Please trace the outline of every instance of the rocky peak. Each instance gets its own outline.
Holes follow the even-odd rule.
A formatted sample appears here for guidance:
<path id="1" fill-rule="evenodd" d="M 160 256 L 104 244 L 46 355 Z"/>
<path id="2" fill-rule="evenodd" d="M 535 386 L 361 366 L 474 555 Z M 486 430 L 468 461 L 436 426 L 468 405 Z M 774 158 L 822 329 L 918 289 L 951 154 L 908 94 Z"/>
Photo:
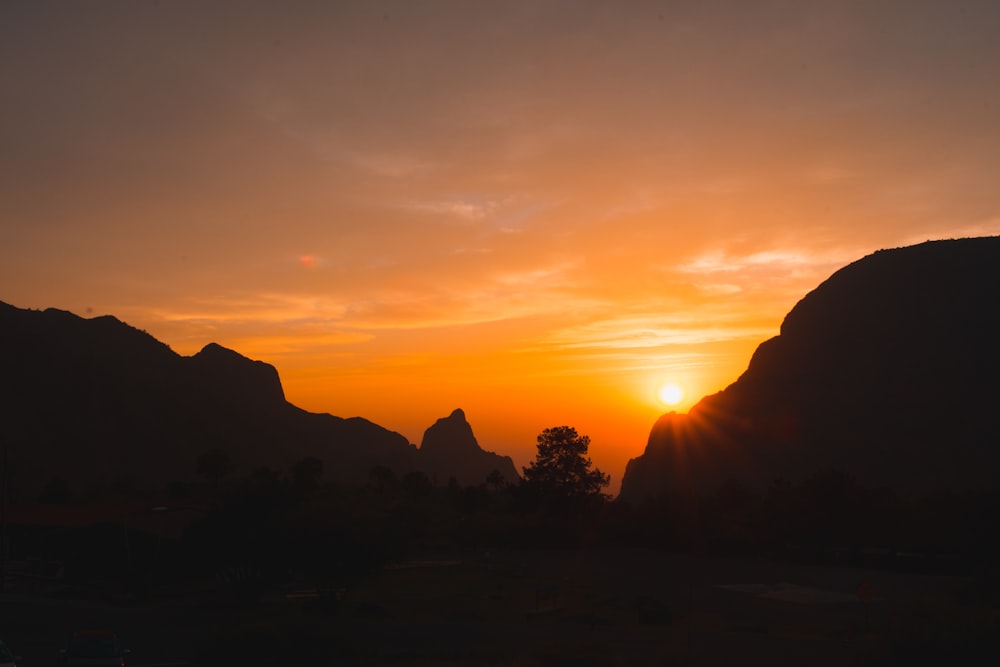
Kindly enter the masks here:
<path id="1" fill-rule="evenodd" d="M 169 482 L 195 479 L 197 457 L 210 449 L 224 449 L 244 472 L 262 466 L 282 471 L 306 456 L 326 460 L 327 478 L 346 484 L 364 484 L 372 467 L 386 464 L 399 475 L 414 469 L 414 450 L 403 436 L 360 418 L 343 419 L 327 414 L 311 414 L 286 402 L 276 368 L 213 343 L 193 357 L 182 357 L 150 335 L 109 315 L 86 319 L 63 310 L 25 310 L 0 302 L 0 418 L 9 447 L 9 466 L 19 472 L 11 480 L 16 495 L 31 500 L 49 479 L 66 479 L 76 492 L 121 476 L 145 489 L 162 488 Z"/>
<path id="2" fill-rule="evenodd" d="M 469 485 L 482 484 L 488 475 L 496 469 L 509 483 L 518 480 L 517 472 L 511 458 L 483 450 L 477 441 L 462 409 L 456 409 L 447 417 L 438 419 L 434 424 L 426 430 L 419 449 L 421 467 L 441 484 L 453 477 L 460 483 Z"/>
<path id="3" fill-rule="evenodd" d="M 455 456 L 465 453 L 482 451 L 477 441 L 462 409 L 456 409 L 447 417 L 438 419 L 435 423 L 425 431 L 421 444 L 420 451 L 426 454 L 436 456 Z"/>
<path id="4" fill-rule="evenodd" d="M 215 343 L 209 343 L 197 354 L 190 358 L 190 364 L 201 377 L 202 381 L 214 391 L 223 392 L 242 401 L 256 402 L 260 401 L 281 403 L 285 401 L 283 390 L 277 370 L 265 362 L 252 360 L 232 350 Z"/>

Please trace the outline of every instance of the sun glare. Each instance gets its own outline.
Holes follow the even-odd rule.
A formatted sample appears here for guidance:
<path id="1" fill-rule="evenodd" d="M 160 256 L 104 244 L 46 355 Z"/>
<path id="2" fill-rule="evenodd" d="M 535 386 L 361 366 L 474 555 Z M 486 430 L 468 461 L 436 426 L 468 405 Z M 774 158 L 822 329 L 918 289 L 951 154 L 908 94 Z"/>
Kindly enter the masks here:
<path id="1" fill-rule="evenodd" d="M 678 404 L 684 399 L 685 393 L 683 388 L 678 384 L 674 382 L 667 382 L 660 387 L 657 394 L 660 401 L 667 406 L 674 406 Z"/>

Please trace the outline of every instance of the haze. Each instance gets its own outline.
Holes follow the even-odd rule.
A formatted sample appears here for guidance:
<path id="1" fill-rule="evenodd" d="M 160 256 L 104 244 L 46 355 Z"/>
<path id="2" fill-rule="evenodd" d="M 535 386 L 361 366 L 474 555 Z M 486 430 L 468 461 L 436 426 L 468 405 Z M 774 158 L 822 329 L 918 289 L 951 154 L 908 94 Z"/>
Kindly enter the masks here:
<path id="1" fill-rule="evenodd" d="M 288 400 L 311 411 L 363 416 L 419 442 L 424 428 L 461 406 L 482 446 L 528 464 L 541 429 L 566 423 L 592 438 L 591 456 L 618 486 L 626 459 L 640 454 L 657 414 L 689 405 L 732 382 L 798 299 L 843 265 L 876 250 L 931 239 L 1000 233 L 1000 6 L 993 1 L 893 2 L 196 2 L 3 3 L 0 7 L 0 202 L 0 299 L 19 307 L 68 309 L 86 317 L 110 313 L 190 355 L 212 340 L 278 367 Z M 670 409 L 656 398 L 666 381 L 683 387 L 684 402 Z"/>

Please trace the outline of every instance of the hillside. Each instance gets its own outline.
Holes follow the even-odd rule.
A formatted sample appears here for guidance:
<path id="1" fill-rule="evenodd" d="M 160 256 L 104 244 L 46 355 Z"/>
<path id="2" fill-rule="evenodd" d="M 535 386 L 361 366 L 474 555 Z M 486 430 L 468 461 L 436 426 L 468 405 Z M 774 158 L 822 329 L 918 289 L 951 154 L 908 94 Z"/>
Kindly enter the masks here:
<path id="1" fill-rule="evenodd" d="M 620 496 L 633 501 L 665 491 L 688 489 L 709 492 L 731 478 L 760 487 L 779 477 L 795 481 L 818 471 L 835 469 L 847 472 L 867 486 L 917 492 L 993 489 L 1000 466 L 1000 426 L 996 412 L 1000 391 L 1000 237 L 928 242 L 910 247 L 880 251 L 842 268 L 801 300 L 786 316 L 779 335 L 761 344 L 741 378 L 720 393 L 704 398 L 685 415 L 666 414 L 653 426 L 645 452 L 628 463 Z"/>
<path id="2" fill-rule="evenodd" d="M 197 458 L 208 450 L 223 449 L 242 475 L 264 465 L 281 471 L 308 455 L 325 461 L 324 480 L 361 483 L 374 465 L 386 465 L 401 474 L 414 469 L 416 450 L 403 436 L 360 418 L 347 419 L 303 411 L 286 401 L 276 369 L 266 363 L 250 360 L 233 351 L 211 343 L 193 357 L 182 357 L 149 335 L 108 316 L 86 319 L 60 310 L 30 311 L 0 303 L 0 419 L 8 452 L 12 493 L 31 500 L 48 479 L 66 479 L 78 495 L 97 491 L 110 485 L 144 487 L 197 479 Z"/>

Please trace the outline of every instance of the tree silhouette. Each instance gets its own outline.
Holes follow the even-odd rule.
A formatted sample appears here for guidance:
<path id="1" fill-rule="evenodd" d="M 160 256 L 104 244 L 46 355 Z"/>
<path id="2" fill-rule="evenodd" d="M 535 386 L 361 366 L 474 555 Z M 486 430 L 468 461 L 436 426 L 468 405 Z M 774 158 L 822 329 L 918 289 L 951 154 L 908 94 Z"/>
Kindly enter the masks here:
<path id="1" fill-rule="evenodd" d="M 540 497 L 566 500 L 602 497 L 601 490 L 609 484 L 611 477 L 592 467 L 592 460 L 587 456 L 590 440 L 588 436 L 578 434 L 575 428 L 567 426 L 546 428 L 537 438 L 537 452 L 535 460 L 527 467 L 523 468 L 525 485 L 534 489 Z"/>
<path id="2" fill-rule="evenodd" d="M 369 483 L 378 493 L 386 493 L 396 488 L 399 484 L 398 477 L 392 469 L 384 465 L 377 465 L 370 470 L 369 475 Z"/>
<path id="3" fill-rule="evenodd" d="M 220 449 L 216 448 L 205 452 L 198 457 L 197 464 L 198 472 L 216 487 L 221 479 L 233 471 L 235 467 L 227 453 Z"/>
<path id="4" fill-rule="evenodd" d="M 412 471 L 405 474 L 401 481 L 402 487 L 411 498 L 424 497 L 429 496 L 433 490 L 433 484 L 427 474 L 421 471 Z"/>
<path id="5" fill-rule="evenodd" d="M 295 485 L 299 490 L 308 493 L 312 492 L 319 486 L 323 473 L 324 466 L 323 461 L 315 457 L 307 456 L 295 463 L 292 468 L 292 478 Z"/>
<path id="6" fill-rule="evenodd" d="M 493 491 L 498 491 L 507 487 L 507 482 L 500 470 L 494 469 L 486 476 L 485 483 L 488 488 Z"/>

